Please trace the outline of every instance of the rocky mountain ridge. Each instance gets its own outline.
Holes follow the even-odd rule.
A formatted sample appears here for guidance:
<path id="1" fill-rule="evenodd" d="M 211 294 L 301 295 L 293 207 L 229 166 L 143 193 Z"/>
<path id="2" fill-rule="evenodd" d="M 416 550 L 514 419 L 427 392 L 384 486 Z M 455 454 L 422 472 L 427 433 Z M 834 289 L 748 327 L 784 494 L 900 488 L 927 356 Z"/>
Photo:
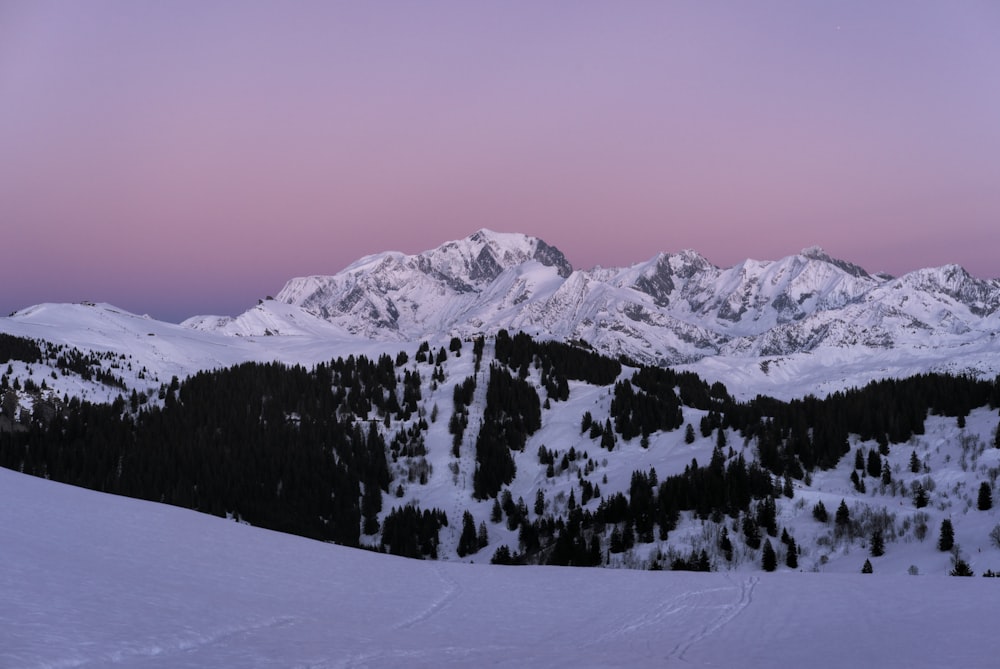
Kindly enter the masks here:
<path id="1" fill-rule="evenodd" d="M 292 278 L 277 295 L 236 317 L 197 317 L 184 322 L 185 327 L 234 335 L 298 334 L 303 321 L 323 322 L 352 335 L 383 341 L 413 341 L 437 335 L 465 336 L 507 328 L 563 339 L 584 339 L 603 352 L 654 364 L 685 364 L 711 356 L 784 356 L 830 348 L 861 347 L 874 351 L 990 343 L 1000 324 L 1000 281 L 975 278 L 956 265 L 918 270 L 897 278 L 870 274 L 856 264 L 833 258 L 815 246 L 776 261 L 747 260 L 729 268 L 718 268 L 693 250 L 661 254 L 630 267 L 575 270 L 556 246 L 526 235 L 481 230 L 470 236 L 413 256 L 391 251 L 363 258 L 335 275 Z"/>

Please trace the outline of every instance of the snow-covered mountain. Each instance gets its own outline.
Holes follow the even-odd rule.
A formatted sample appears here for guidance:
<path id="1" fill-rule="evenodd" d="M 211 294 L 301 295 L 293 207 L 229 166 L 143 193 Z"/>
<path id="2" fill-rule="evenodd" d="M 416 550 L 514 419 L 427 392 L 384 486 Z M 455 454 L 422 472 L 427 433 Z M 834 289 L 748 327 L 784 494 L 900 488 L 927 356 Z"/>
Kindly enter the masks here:
<path id="1" fill-rule="evenodd" d="M 679 366 L 726 385 L 739 397 L 769 394 L 784 398 L 825 393 L 878 379 L 934 371 L 992 376 L 1000 373 L 1000 281 L 975 278 L 956 265 L 918 270 L 897 278 L 874 274 L 813 248 L 777 261 L 747 260 L 731 268 L 718 268 L 694 251 L 661 254 L 629 267 L 574 270 L 558 248 L 526 235 L 483 231 L 414 256 L 391 251 L 363 258 L 335 275 L 293 278 L 276 294 L 237 316 L 198 316 L 175 326 L 102 304 L 45 304 L 23 309 L 0 321 L 0 332 L 129 356 L 148 372 L 150 389 L 161 379 L 250 360 L 277 360 L 307 364 L 329 358 L 330 351 L 386 351 L 413 348 L 420 341 L 495 332 L 501 328 L 562 340 L 585 340 L 600 352 L 651 364 Z"/>
<path id="2" fill-rule="evenodd" d="M 941 369 L 995 374 L 1000 368 L 995 334 L 1000 327 L 1000 281 L 975 278 L 956 265 L 915 271 L 899 278 L 870 274 L 859 266 L 833 258 L 815 247 L 776 261 L 747 260 L 731 268 L 718 268 L 694 251 L 659 255 L 630 267 L 575 270 L 557 248 L 530 236 L 481 230 L 471 236 L 416 255 L 389 252 L 365 257 L 335 275 L 293 278 L 275 297 L 236 317 L 195 317 L 182 324 L 189 328 L 235 335 L 320 334 L 328 327 L 339 333 L 383 341 L 411 341 L 448 335 L 466 336 L 506 328 L 561 339 L 583 339 L 602 352 L 657 365 L 688 365 L 705 374 L 748 359 L 765 363 L 759 380 L 767 387 L 770 363 L 809 357 L 807 365 L 841 369 L 846 361 L 868 369 L 892 361 L 907 370 Z"/>

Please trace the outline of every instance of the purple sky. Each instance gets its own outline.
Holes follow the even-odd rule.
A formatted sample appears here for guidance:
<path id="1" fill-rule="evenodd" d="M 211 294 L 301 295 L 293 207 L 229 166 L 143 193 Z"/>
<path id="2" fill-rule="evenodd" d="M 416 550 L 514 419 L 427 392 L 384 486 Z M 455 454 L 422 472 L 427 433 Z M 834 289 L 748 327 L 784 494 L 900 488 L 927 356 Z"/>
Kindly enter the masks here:
<path id="1" fill-rule="evenodd" d="M 630 265 L 666 251 L 694 248 L 718 265 L 727 267 L 745 258 L 777 259 L 813 244 L 873 271 L 901 272 L 956 262 L 980 277 L 1000 277 L 1000 2 L 947 2 L 753 2 L 242 2 L 4 0 L 0 5 L 0 314 L 43 301 L 100 300 L 170 321 L 201 313 L 238 314 L 294 276 L 335 273 L 362 255 L 389 249 L 417 253 L 484 228 L 533 234 L 560 248 L 576 267 Z"/>

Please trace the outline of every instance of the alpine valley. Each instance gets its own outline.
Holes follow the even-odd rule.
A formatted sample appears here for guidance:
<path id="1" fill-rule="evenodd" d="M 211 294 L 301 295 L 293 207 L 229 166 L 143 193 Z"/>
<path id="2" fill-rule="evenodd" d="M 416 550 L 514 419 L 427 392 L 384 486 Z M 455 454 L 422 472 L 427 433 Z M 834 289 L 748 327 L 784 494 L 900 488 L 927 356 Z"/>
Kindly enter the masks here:
<path id="1" fill-rule="evenodd" d="M 896 277 L 872 273 L 813 247 L 786 258 L 718 268 L 693 251 L 663 254 L 627 268 L 575 270 L 556 247 L 528 235 L 483 231 L 414 256 L 390 251 L 361 259 L 335 275 L 296 278 L 238 316 L 198 316 L 173 325 L 100 303 L 37 304 L 0 319 L 0 465 L 13 471 L 0 476 L 0 551 L 11 605 L 0 609 L 0 664 L 15 666 L 209 666 L 357 666 L 505 664 L 570 666 L 661 663 L 665 660 L 767 666 L 807 660 L 814 665 L 992 666 L 998 648 L 988 614 L 998 600 L 993 578 L 958 587 L 950 575 L 994 575 L 1000 568 L 1000 511 L 995 503 L 1000 472 L 1000 280 L 975 278 L 954 264 Z M 851 619 L 850 649 L 821 657 L 759 621 L 777 617 L 803 634 L 823 626 L 834 644 L 832 616 Z M 216 589 L 229 594 L 199 613 L 176 603 L 161 628 L 142 620 L 164 597 L 134 595 L 142 589 L 186 592 L 193 602 Z M 973 613 L 947 617 L 954 632 L 929 647 L 937 604 Z M 922 606 L 858 617 L 857 600 L 874 609 L 884 596 Z M 634 577 L 592 576 L 544 565 L 629 569 Z M 346 616 L 337 632 L 325 644 L 315 628 L 318 616 Z M 134 608 L 117 619 L 97 604 L 106 590 Z M 233 563 L 220 559 L 215 535 L 248 552 Z M 146 502 L 65 490 L 26 474 Z M 47 626 L 38 603 L 58 591 L 61 604 Z M 764 629 L 766 649 L 747 657 L 740 648 Z M 497 606 L 513 619 L 474 625 Z M 77 564 L 118 566 L 79 578 Z M 263 532 L 263 528 L 341 545 L 333 546 Z M 817 598 L 793 615 L 788 607 L 801 596 Z M 650 570 L 716 572 L 706 575 L 648 574 Z M 910 639 L 909 653 L 880 637 Z M 571 590 L 572 614 L 557 604 Z M 176 565 L 163 553 L 180 542 Z M 262 587 L 246 584 L 261 574 L 271 575 Z M 105 512 L 113 528 L 93 521 Z"/>

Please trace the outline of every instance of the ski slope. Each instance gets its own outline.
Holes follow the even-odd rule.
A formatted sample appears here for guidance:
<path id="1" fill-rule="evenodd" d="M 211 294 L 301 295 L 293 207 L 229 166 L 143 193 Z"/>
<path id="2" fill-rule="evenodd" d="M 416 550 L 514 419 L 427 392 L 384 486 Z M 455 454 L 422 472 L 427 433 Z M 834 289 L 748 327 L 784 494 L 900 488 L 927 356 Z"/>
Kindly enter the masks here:
<path id="1" fill-rule="evenodd" d="M 775 667 L 802 666 L 995 667 L 1000 648 L 993 617 L 1000 608 L 1000 582 L 993 579 L 934 576 L 736 572 L 707 574 L 571 568 L 511 567 L 406 560 L 283 535 L 181 509 L 87 491 L 0 469 L 0 668 L 97 667 L 469 667 L 708 666 Z"/>

